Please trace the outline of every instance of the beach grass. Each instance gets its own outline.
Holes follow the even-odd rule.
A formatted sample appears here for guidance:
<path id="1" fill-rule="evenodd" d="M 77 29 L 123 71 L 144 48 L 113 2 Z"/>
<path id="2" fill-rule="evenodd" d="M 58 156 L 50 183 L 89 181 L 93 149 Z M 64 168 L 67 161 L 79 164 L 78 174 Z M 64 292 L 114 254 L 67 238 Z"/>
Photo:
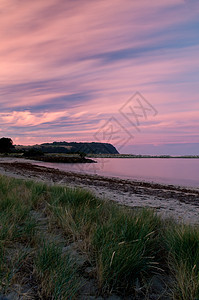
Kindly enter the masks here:
<path id="1" fill-rule="evenodd" d="M 199 299 L 199 227 L 191 225 L 179 224 L 172 220 L 164 220 L 159 217 L 154 210 L 143 208 L 132 209 L 120 206 L 110 201 L 97 198 L 90 192 L 82 189 L 74 189 L 64 186 L 49 186 L 43 183 L 39 183 L 0 176 L 0 294 L 7 295 L 14 291 L 23 295 L 30 299 L 74 299 L 81 296 L 81 289 L 87 279 L 84 271 L 88 266 L 93 270 L 92 275 L 97 287 L 96 295 L 109 295 L 113 293 L 124 296 L 131 295 L 144 299 L 152 288 L 150 285 L 153 277 L 158 274 L 164 278 L 169 278 L 165 284 L 165 298 L 170 299 Z M 85 259 L 82 264 L 78 264 L 79 255 Z"/>
<path id="2" fill-rule="evenodd" d="M 79 279 L 77 273 L 77 267 L 75 261 L 71 258 L 69 254 L 62 255 L 62 248 L 54 242 L 47 242 L 44 240 L 41 245 L 38 251 L 34 261 L 34 267 L 36 275 L 39 280 L 39 288 L 42 296 L 55 299 L 66 299 L 73 298 L 77 292 L 80 285 Z"/>
<path id="3" fill-rule="evenodd" d="M 165 243 L 167 248 L 168 254 L 168 258 L 169 266 L 174 278 L 172 290 L 173 292 L 173 297 L 176 299 L 199 299 L 199 232 L 198 228 L 191 226 L 182 224 L 174 227 L 171 223 L 167 228 L 165 234 Z"/>

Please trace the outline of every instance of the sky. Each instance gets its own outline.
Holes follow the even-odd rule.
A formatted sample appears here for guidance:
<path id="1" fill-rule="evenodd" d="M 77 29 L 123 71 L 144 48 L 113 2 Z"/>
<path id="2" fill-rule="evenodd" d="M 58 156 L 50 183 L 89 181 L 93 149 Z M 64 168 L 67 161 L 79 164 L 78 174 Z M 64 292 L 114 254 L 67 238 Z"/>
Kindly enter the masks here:
<path id="1" fill-rule="evenodd" d="M 110 142 L 122 153 L 193 155 L 199 154 L 199 0 L 193 0 L 72 0 L 0 0 L 0 137 L 11 137 L 15 144 L 30 145 L 55 141 Z"/>

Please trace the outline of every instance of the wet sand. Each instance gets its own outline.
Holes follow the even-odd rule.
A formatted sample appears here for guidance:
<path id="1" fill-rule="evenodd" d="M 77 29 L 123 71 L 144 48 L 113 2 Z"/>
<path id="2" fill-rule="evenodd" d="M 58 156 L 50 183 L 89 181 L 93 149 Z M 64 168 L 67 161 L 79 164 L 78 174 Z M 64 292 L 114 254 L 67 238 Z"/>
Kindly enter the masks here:
<path id="1" fill-rule="evenodd" d="M 8 158 L 2 157 L 0 160 L 0 174 L 17 178 L 28 179 L 45 182 L 49 184 L 58 184 L 89 189 L 97 196 L 106 199 L 131 207 L 150 207 L 156 210 L 158 214 L 162 215 L 164 217 L 172 217 L 179 221 L 181 221 L 192 224 L 199 224 L 199 190 L 183 187 L 171 185 L 166 185 L 137 181 L 125 180 L 117 178 L 108 178 L 101 176 L 61 171 L 58 169 L 44 167 L 36 165 L 37 161 L 31 161 L 24 159 Z"/>

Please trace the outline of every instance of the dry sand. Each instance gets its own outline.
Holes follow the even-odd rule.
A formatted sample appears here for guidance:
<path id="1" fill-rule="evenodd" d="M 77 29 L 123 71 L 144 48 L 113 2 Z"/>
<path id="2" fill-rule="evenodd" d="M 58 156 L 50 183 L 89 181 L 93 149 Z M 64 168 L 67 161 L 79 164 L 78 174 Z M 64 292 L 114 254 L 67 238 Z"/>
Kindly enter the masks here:
<path id="1" fill-rule="evenodd" d="M 127 180 L 123 180 L 118 178 L 108 178 L 96 175 L 91 175 L 61 171 L 57 169 L 38 166 L 35 164 L 38 162 L 22 159 L 1 157 L 0 160 L 0 173 L 7 176 L 25 179 L 31 179 L 45 182 L 49 184 L 58 184 L 89 189 L 96 195 L 101 198 L 111 200 L 123 205 L 131 207 L 151 207 L 164 217 L 172 217 L 181 222 L 181 221 L 192 224 L 199 224 L 199 190 L 171 185 L 162 185 L 158 184 Z"/>

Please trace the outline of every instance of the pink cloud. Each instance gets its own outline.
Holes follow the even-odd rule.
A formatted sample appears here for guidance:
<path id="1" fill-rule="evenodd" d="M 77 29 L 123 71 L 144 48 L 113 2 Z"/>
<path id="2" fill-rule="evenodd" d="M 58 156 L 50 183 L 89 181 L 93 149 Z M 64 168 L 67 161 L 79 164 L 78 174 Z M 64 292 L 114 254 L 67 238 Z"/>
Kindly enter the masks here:
<path id="1" fill-rule="evenodd" d="M 12 135 L 16 140 L 30 143 L 29 136 L 34 141 L 61 139 L 72 140 L 92 140 L 95 131 L 113 115 L 130 131 L 134 129 L 119 115 L 119 109 L 135 91 L 139 91 L 157 108 L 158 114 L 155 119 L 150 119 L 142 124 L 142 133 L 134 138 L 135 144 L 145 141 L 158 142 L 196 139 L 196 135 L 199 124 L 197 120 L 198 104 L 198 85 L 195 78 L 198 74 L 199 52 L 199 47 L 196 41 L 196 31 L 192 30 L 185 32 L 186 26 L 196 19 L 199 11 L 199 5 L 195 1 L 171 0 L 159 1 L 155 0 L 149 1 L 144 0 L 140 1 L 121 0 L 111 1 L 84 1 L 80 2 L 51 0 L 47 1 L 22 1 L 19 8 L 19 1 L 1 1 L 0 6 L 1 16 L 0 20 L 1 36 L 0 63 L 0 102 L 2 110 L 0 114 L 0 120 L 2 131 Z M 74 93 L 90 96 L 77 103 L 73 99 Z M 59 104 L 61 98 L 72 95 L 69 103 L 63 101 Z M 15 131 L 16 126 L 21 127 L 19 131 Z M 37 129 L 33 130 L 32 126 L 36 125 Z M 49 127 L 44 123 L 50 123 Z"/>
<path id="2" fill-rule="evenodd" d="M 68 115 L 67 111 L 58 112 L 46 113 L 42 113 L 34 114 L 29 111 L 14 111 L 11 113 L 0 113 L 0 121 L 5 123 L 6 124 L 13 124 L 16 126 L 24 127 L 27 126 L 36 126 L 44 123 L 53 122 L 62 117 L 66 117 Z"/>

